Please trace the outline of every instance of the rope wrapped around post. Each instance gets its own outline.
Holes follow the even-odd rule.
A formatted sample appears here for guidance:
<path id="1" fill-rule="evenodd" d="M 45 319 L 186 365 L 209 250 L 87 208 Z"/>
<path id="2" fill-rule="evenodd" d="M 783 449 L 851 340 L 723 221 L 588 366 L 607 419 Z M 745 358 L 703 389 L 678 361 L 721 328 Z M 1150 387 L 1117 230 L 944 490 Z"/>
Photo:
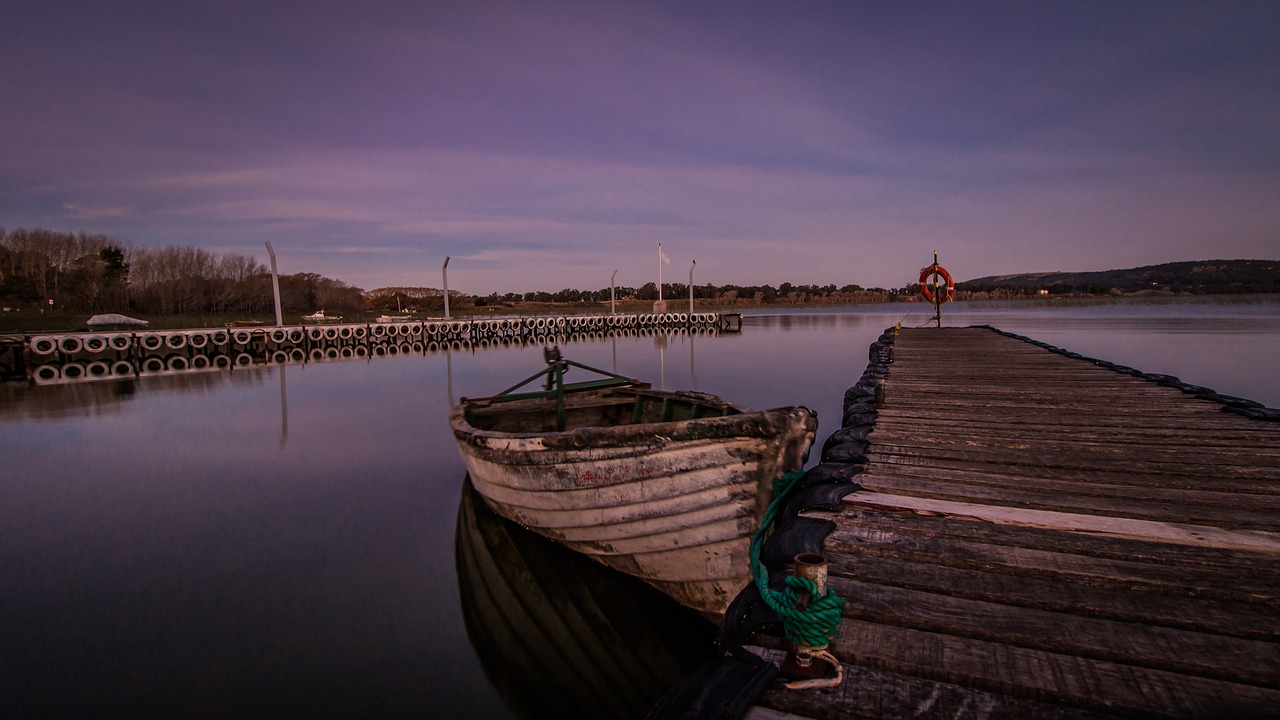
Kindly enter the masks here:
<path id="1" fill-rule="evenodd" d="M 798 648 L 806 650 L 815 658 L 830 663 L 836 670 L 836 677 L 792 682 L 786 686 L 791 689 L 838 686 L 843 678 L 843 670 L 838 660 L 825 649 L 835 640 L 845 601 L 830 588 L 822 590 L 814 580 L 789 574 L 782 590 L 775 590 L 769 586 L 769 571 L 761 559 L 761 550 L 766 533 L 784 502 L 788 491 L 803 475 L 803 471 L 797 471 L 780 477 L 775 487 L 775 497 L 765 513 L 760 527 L 753 536 L 750 547 L 750 560 L 754 581 L 763 601 L 781 618 L 788 640 Z"/>

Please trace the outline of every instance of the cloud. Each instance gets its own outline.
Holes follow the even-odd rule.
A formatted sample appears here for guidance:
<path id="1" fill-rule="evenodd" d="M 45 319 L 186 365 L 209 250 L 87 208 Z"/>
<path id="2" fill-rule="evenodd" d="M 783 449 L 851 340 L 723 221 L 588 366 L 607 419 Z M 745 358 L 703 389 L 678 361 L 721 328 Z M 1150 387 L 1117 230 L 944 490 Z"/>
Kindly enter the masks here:
<path id="1" fill-rule="evenodd" d="M 88 220 L 121 219 L 131 215 L 131 209 L 123 206 L 111 207 L 90 207 L 64 202 L 62 206 L 68 218 L 76 220 Z"/>
<path id="2" fill-rule="evenodd" d="M 1280 152 L 1274 109 L 1280 100 L 1280 53 L 1265 31 L 1275 10 L 1172 3 L 1158 9 L 1033 6 L 951 9 L 847 5 L 742 7 L 730 15 L 694 4 L 552 4 L 533 11 L 519 4 L 408 4 L 352 13 L 321 5 L 301 15 L 232 1 L 213 8 L 172 10 L 136 18 L 97 9 L 59 29 L 64 50 L 29 73 L 0 77 L 10 103 L 0 110 L 0 217 L 7 226 L 85 223 L 136 242 L 192 244 L 252 255 L 270 239 L 285 262 L 367 286 L 408 284 L 451 254 L 471 291 L 561 288 L 620 266 L 644 277 L 657 241 L 680 263 L 697 256 L 702 277 L 720 283 L 806 282 L 896 286 L 937 247 L 949 249 L 955 275 L 1102 266 L 1168 259 L 1207 248 L 1234 256 L 1273 252 Z M 41 56 L 38 31 L 0 47 L 0 62 Z"/>

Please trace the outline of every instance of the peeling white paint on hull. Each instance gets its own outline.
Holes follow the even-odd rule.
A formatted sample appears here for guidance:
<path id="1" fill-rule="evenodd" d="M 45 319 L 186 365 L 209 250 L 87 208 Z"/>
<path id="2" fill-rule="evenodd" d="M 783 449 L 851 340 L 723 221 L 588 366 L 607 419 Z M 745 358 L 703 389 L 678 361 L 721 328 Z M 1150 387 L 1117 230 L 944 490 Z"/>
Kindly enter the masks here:
<path id="1" fill-rule="evenodd" d="M 579 427 L 553 432 L 519 432 L 521 424 L 514 416 L 555 411 L 547 402 L 520 401 L 501 406 L 502 419 L 493 421 L 494 429 L 479 429 L 469 422 L 465 406 L 456 407 L 450 418 L 460 451 L 475 488 L 495 512 L 617 570 L 639 577 L 684 604 L 712 616 L 722 615 L 731 599 L 749 582 L 748 544 L 771 498 L 775 479 L 803 465 L 816 430 L 816 416 L 807 408 L 795 407 L 753 412 L 704 395 L 645 390 L 647 397 L 670 402 L 709 399 L 730 414 L 684 420 Z M 584 406 L 604 405 L 624 391 L 612 390 L 571 398 Z M 579 415 L 578 422 L 593 422 L 591 414 Z"/>

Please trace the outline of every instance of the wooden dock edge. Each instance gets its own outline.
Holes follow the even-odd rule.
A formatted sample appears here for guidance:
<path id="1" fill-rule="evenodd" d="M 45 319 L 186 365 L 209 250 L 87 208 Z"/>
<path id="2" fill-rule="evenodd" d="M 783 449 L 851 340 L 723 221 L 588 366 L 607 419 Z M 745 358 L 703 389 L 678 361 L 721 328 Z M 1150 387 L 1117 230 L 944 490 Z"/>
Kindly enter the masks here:
<path id="1" fill-rule="evenodd" d="M 740 666 L 735 677 L 733 672 L 703 672 L 673 692 L 648 715 L 655 720 L 742 717 L 759 720 L 841 717 L 932 717 L 936 715 L 1065 718 L 1115 717 L 1106 698 L 1081 705 L 1065 705 L 1050 692 L 1017 698 L 1003 694 L 1000 687 L 963 687 L 923 670 L 904 676 L 890 666 L 866 665 L 846 666 L 845 689 L 815 692 L 806 700 L 789 702 L 776 674 L 782 653 L 781 628 L 776 616 L 764 606 L 754 586 L 749 586 L 735 599 L 721 627 L 718 644 L 722 657 L 711 664 Z M 779 578 L 797 552 L 822 552 L 823 541 L 836 527 L 833 521 L 801 515 L 808 510 L 847 507 L 892 507 L 925 516 L 945 515 L 1124 539 L 1272 554 L 1280 553 L 1280 536 L 1272 533 L 1130 519 L 1107 519 L 1043 511 L 1008 511 L 974 503 L 946 503 L 867 492 L 856 481 L 867 465 L 870 433 L 875 429 L 878 405 L 893 357 L 897 328 L 889 328 L 870 346 L 868 365 L 859 380 L 845 392 L 841 427 L 824 441 L 821 459 L 793 489 L 784 512 L 780 513 L 762 554 L 772 578 Z M 977 326 L 1048 351 L 1217 403 L 1224 412 L 1263 422 L 1280 420 L 1280 411 L 1250 400 L 1182 382 L 1178 377 L 1151 373 L 1074 352 L 990 326 Z M 1260 701 L 1245 717 L 1280 717 L 1267 702 L 1277 696 L 1273 690 L 1243 685 L 1229 716 L 1240 717 L 1241 703 Z M 888 697 L 868 687 L 877 683 L 897 683 L 902 686 Z M 774 699 L 768 706 L 754 703 L 765 695 Z M 754 677 L 740 669 L 743 665 L 756 668 Z M 1120 715 L 1130 715 L 1133 708 L 1115 708 Z"/>
<path id="2" fill-rule="evenodd" d="M 1187 394 L 1221 404 L 1224 411 L 1260 420 L 1280 421 L 1280 409 L 1270 408 L 1254 400 L 1219 393 L 1212 389 L 1183 382 L 1180 378 L 1170 375 L 1144 372 L 1131 367 L 1087 356 L 1041 341 L 1021 335 L 1001 330 L 991 325 L 971 326 L 985 328 L 1003 336 L 1020 340 L 1049 351 L 1070 358 L 1079 360 L 1129 376 L 1145 379 L 1161 386 L 1175 388 Z"/>

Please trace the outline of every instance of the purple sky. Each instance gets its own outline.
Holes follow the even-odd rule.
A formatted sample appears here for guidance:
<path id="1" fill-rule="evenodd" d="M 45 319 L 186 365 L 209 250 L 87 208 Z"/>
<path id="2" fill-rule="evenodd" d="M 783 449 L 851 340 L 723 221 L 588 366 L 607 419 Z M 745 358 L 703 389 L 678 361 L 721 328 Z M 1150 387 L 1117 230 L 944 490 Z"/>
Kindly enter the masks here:
<path id="1" fill-rule="evenodd" d="M 471 293 L 606 287 L 615 267 L 620 286 L 656 281 L 656 244 L 672 258 L 663 279 L 684 282 L 696 257 L 696 284 L 826 283 L 897 287 L 911 283 L 936 248 L 956 279 L 1022 271 L 1095 270 L 1204 258 L 1277 258 L 1280 252 L 1280 2 L 865 3 L 835 2 L 361 2 L 76 2 L 7 0 L 0 26 L 0 226 L 98 231 L 139 244 L 191 245 L 266 259 L 263 241 L 272 241 L 283 272 L 318 272 L 367 289 L 390 285 L 440 286 L 440 263 L 450 254 L 449 287 Z"/>

